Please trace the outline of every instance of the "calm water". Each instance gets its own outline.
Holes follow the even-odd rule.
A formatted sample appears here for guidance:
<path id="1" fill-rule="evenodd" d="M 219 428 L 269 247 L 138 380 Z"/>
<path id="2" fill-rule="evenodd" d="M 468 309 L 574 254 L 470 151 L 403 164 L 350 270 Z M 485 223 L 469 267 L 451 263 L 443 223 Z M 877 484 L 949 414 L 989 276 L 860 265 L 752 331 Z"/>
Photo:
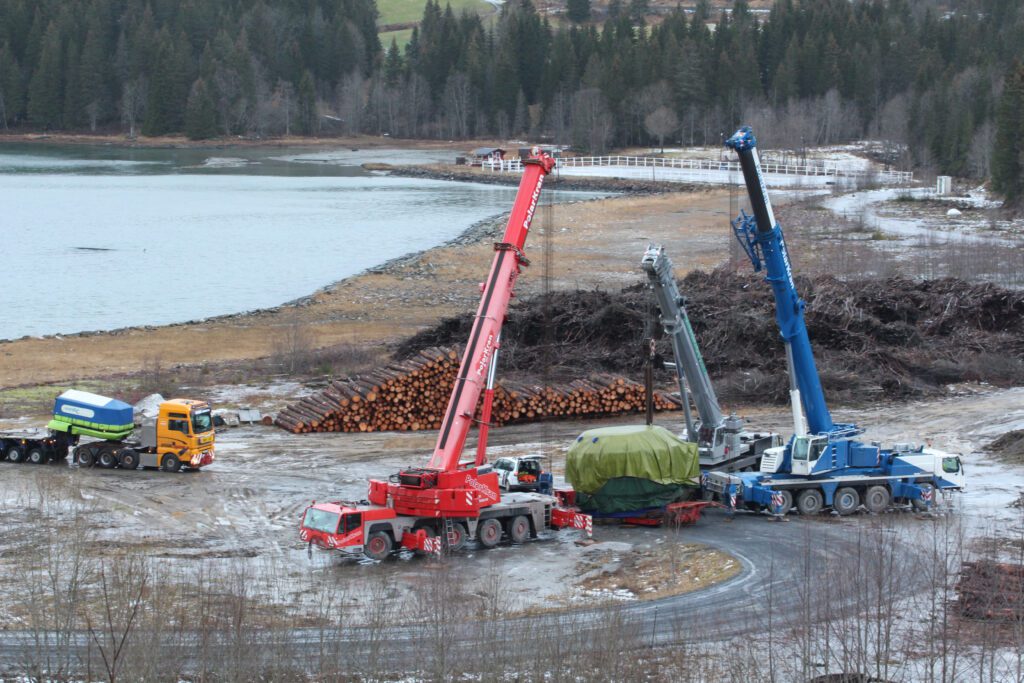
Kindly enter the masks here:
<path id="1" fill-rule="evenodd" d="M 0 291 L 0 339 L 176 322 L 276 305 L 310 294 L 318 288 L 398 256 L 432 247 L 460 234 L 474 222 L 511 209 L 515 188 L 378 176 L 364 172 L 358 165 L 370 161 L 412 163 L 451 159 L 457 152 L 261 150 L 138 150 L 28 145 L 0 145 L 0 246 L 6 271 Z M 591 195 L 553 192 L 544 198 L 559 201 Z"/>

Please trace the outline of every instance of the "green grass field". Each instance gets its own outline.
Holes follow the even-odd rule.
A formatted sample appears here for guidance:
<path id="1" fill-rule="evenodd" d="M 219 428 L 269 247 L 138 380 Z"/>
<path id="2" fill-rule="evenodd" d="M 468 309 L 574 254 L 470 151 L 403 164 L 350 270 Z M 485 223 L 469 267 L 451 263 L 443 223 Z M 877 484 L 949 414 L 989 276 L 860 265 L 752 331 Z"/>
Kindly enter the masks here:
<path id="1" fill-rule="evenodd" d="M 426 4 L 426 0 L 376 0 L 379 14 L 378 25 L 385 25 L 420 21 Z M 464 10 L 474 11 L 483 14 L 489 14 L 495 11 L 493 6 L 482 0 L 447 0 L 453 11 L 458 15 Z M 443 11 L 445 3 L 442 3 Z"/>
<path id="2" fill-rule="evenodd" d="M 411 38 L 412 33 L 412 29 L 405 29 L 401 30 L 385 32 L 379 33 L 380 42 L 385 51 L 389 49 L 393 38 L 396 41 L 398 49 L 402 51 Z"/>

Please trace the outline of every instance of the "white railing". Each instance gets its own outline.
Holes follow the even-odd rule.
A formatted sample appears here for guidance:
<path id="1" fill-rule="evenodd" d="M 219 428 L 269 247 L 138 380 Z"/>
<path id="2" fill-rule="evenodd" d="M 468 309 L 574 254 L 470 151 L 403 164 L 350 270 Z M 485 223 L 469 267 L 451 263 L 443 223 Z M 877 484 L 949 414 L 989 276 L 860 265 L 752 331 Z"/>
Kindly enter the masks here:
<path id="1" fill-rule="evenodd" d="M 675 169 L 686 171 L 709 171 L 741 174 L 739 162 L 709 160 L 615 155 L 617 156 L 563 157 L 556 162 L 560 168 L 581 168 L 585 167 Z M 821 178 L 868 179 L 887 184 L 910 184 L 913 180 L 913 172 L 866 169 L 851 169 L 828 165 L 761 163 L 762 173 Z M 492 171 L 520 172 L 523 166 L 520 159 L 485 161 L 482 168 Z M 665 175 L 664 180 L 679 180 Z"/>

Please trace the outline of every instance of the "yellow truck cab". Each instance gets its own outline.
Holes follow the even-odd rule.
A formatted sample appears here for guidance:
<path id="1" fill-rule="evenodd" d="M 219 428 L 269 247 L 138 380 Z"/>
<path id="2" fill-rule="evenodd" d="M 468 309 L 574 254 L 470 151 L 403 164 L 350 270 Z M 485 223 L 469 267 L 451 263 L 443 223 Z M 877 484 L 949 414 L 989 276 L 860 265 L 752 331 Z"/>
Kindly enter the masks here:
<path id="1" fill-rule="evenodd" d="M 140 458 L 142 466 L 158 467 L 167 471 L 176 471 L 183 466 L 197 469 L 214 461 L 214 430 L 210 407 L 206 402 L 189 399 L 171 399 L 160 404 L 157 420 L 144 422 L 141 429 L 143 451 Z"/>

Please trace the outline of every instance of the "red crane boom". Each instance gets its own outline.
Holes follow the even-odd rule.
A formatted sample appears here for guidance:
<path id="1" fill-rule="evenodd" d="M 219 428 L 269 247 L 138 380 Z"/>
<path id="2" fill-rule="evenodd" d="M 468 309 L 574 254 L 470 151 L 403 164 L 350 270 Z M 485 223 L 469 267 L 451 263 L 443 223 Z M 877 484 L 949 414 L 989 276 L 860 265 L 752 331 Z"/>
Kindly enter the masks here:
<path id="1" fill-rule="evenodd" d="M 489 368 L 494 359 L 507 310 L 521 268 L 529 264 L 523 250 L 545 178 L 555 165 L 554 159 L 535 149 L 531 158 L 524 161 L 524 172 L 502 241 L 495 244 L 495 253 L 488 278 L 482 285 L 482 296 L 434 451 L 426 467 L 404 470 L 387 482 L 376 480 L 370 482 L 370 499 L 372 503 L 394 507 L 398 514 L 440 517 L 456 515 L 476 516 L 480 509 L 501 501 L 496 476 L 493 472 L 478 474 L 476 466 L 459 469 L 459 463 L 469 431 L 475 419 L 476 409 L 487 382 Z"/>
<path id="2" fill-rule="evenodd" d="M 486 386 L 489 367 L 497 348 L 499 335 L 519 271 L 530 263 L 522 252 L 545 177 L 554 165 L 554 159 L 545 155 L 538 155 L 524 161 L 524 172 L 517 195 L 502 241 L 495 244 L 495 253 L 489 276 L 482 286 L 483 294 L 442 425 L 434 451 L 427 468 L 448 471 L 457 469 L 467 436 L 473 421 L 480 395 Z"/>

